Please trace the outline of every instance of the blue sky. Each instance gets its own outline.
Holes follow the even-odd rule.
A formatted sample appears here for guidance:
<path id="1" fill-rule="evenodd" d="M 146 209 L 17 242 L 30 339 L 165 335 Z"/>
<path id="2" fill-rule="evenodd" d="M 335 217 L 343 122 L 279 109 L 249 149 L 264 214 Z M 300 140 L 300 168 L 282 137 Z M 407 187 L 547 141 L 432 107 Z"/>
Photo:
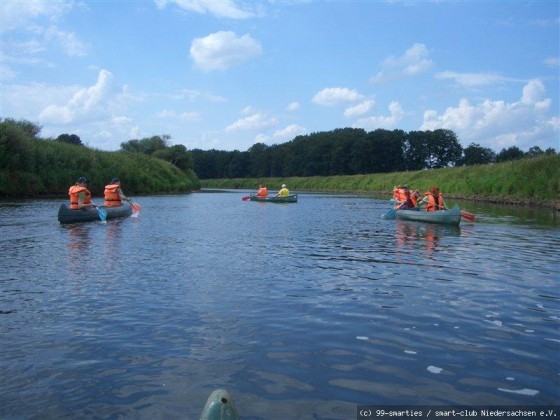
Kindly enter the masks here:
<path id="1" fill-rule="evenodd" d="M 41 137 L 55 137 L 62 133 L 77 134 L 85 145 L 103 150 L 118 150 L 121 142 L 164 134 L 171 135 L 170 144 L 183 144 L 189 149 L 246 150 L 258 141 L 269 145 L 287 142 L 299 135 L 342 128 L 429 130 L 444 128 L 454 130 L 464 148 L 474 142 L 497 151 L 514 145 L 526 151 L 531 146 L 560 149 L 559 61 L 560 11 L 559 1 L 434 1 L 162 0 L 125 1 L 5 0 L 0 7 L 1 52 L 0 57 L 1 98 L 0 117 L 30 120 L 42 126 Z"/>

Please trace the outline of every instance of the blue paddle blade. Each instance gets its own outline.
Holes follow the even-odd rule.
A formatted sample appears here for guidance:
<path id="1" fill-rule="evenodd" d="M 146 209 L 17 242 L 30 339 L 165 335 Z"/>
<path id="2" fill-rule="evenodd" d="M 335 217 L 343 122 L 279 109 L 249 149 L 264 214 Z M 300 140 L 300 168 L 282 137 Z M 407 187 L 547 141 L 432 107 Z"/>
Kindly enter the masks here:
<path id="1" fill-rule="evenodd" d="M 384 219 L 391 219 L 389 220 L 395 219 L 396 211 L 395 209 L 392 209 L 390 210 L 381 217 Z"/>
<path id="2" fill-rule="evenodd" d="M 107 218 L 107 214 L 106 210 L 102 209 L 98 207 L 97 209 L 98 211 L 99 217 L 102 222 L 105 222 Z"/>

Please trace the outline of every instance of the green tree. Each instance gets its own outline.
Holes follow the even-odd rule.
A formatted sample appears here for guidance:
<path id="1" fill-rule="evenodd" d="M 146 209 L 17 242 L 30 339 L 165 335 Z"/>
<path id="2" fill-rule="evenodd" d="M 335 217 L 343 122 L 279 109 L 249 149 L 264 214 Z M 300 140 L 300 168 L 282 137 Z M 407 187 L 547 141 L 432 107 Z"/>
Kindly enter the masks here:
<path id="1" fill-rule="evenodd" d="M 30 134 L 34 130 L 29 130 L 30 126 L 27 122 L 17 122 L 11 119 L 7 119 L 0 123 L 0 169 L 4 169 L 10 171 L 31 171 L 34 166 L 34 144 L 35 138 Z"/>
<path id="2" fill-rule="evenodd" d="M 17 121 L 11 118 L 7 118 L 3 120 L 3 123 L 17 127 L 19 130 L 27 135 L 31 138 L 35 138 L 38 136 L 42 129 L 40 125 L 33 123 L 27 120 L 21 119 Z M 0 122 L 2 122 L 2 119 L 0 119 Z"/>
<path id="3" fill-rule="evenodd" d="M 171 137 L 170 135 L 158 135 L 150 137 L 139 140 L 135 139 L 124 142 L 120 144 L 121 150 L 128 152 L 142 153 L 150 155 L 159 150 L 162 150 L 168 147 L 168 143 Z"/>
<path id="4" fill-rule="evenodd" d="M 270 161 L 269 160 L 270 153 L 269 148 L 266 144 L 262 143 L 256 143 L 247 150 L 249 162 L 248 172 L 250 177 L 267 177 L 269 173 Z"/>
<path id="5" fill-rule="evenodd" d="M 533 146 L 526 152 L 525 157 L 535 157 L 537 156 L 544 155 L 545 152 L 538 146 Z"/>
<path id="6" fill-rule="evenodd" d="M 56 139 L 56 141 L 80 146 L 84 146 L 79 136 L 78 136 L 74 134 L 60 134 Z"/>
<path id="7" fill-rule="evenodd" d="M 471 143 L 468 147 L 463 150 L 463 158 L 460 163 L 469 166 L 483 164 L 488 164 L 494 162 L 496 155 L 492 149 L 483 147 L 476 143 Z"/>
<path id="8" fill-rule="evenodd" d="M 526 154 L 516 146 L 511 146 L 511 147 L 507 149 L 504 148 L 497 154 L 496 158 L 496 162 L 502 162 L 516 160 L 523 158 Z"/>
<path id="9" fill-rule="evenodd" d="M 449 166 L 454 166 L 461 158 L 463 150 L 454 132 L 450 130 L 443 129 L 439 129 L 432 132 L 428 131 L 427 134 L 427 143 L 428 151 L 425 162 L 427 168 L 432 169 L 437 168 L 441 168 Z"/>
<path id="10" fill-rule="evenodd" d="M 406 168 L 403 156 L 403 150 L 405 146 L 406 134 L 401 130 L 395 130 L 391 131 L 383 129 L 378 129 L 368 135 L 372 142 L 372 153 L 371 160 L 373 173 L 386 173 L 405 170 Z"/>
<path id="11" fill-rule="evenodd" d="M 186 172 L 193 169 L 193 159 L 191 154 L 184 145 L 176 145 L 163 149 L 159 149 L 152 153 L 152 156 L 158 158 L 165 160 L 171 163 L 180 169 L 184 172 Z"/>

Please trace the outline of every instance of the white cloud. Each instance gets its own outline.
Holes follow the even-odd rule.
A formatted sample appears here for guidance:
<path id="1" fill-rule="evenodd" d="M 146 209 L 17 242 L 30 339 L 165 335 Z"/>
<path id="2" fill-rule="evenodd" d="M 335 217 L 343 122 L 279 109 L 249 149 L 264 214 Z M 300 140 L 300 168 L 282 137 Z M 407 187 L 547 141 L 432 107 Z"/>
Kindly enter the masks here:
<path id="1" fill-rule="evenodd" d="M 0 10 L 1 18 L 0 33 L 4 33 L 16 29 L 25 29 L 29 31 L 35 30 L 36 26 L 31 24 L 39 18 L 45 18 L 50 21 L 55 21 L 74 7 L 74 3 L 63 0 L 34 0 L 32 1 L 3 1 Z"/>
<path id="2" fill-rule="evenodd" d="M 172 118 L 176 116 L 176 112 L 172 110 L 165 109 L 157 113 L 157 117 L 160 118 L 164 119 L 168 118 Z"/>
<path id="3" fill-rule="evenodd" d="M 393 129 L 397 127 L 399 122 L 403 119 L 404 113 L 400 104 L 396 101 L 392 101 L 388 107 L 390 115 L 386 116 L 373 116 L 365 118 L 359 119 L 353 126 L 356 128 L 362 128 L 371 131 L 380 128 L 389 129 Z"/>
<path id="4" fill-rule="evenodd" d="M 415 76 L 428 70 L 433 66 L 433 62 L 428 58 L 429 52 L 426 46 L 420 43 L 415 43 L 399 57 L 390 56 L 384 60 L 381 66 L 382 68 L 376 75 L 372 77 L 371 81 L 375 83 L 382 83 L 401 78 Z"/>
<path id="5" fill-rule="evenodd" d="M 39 116 L 39 120 L 44 123 L 59 124 L 65 124 L 85 116 L 90 117 L 99 113 L 104 114 L 107 112 L 113 85 L 113 77 L 111 73 L 105 70 L 100 70 L 96 84 L 90 87 L 77 90 L 68 101 L 65 105 L 49 105 L 40 112 Z"/>
<path id="6" fill-rule="evenodd" d="M 356 117 L 364 114 L 370 111 L 370 109 L 374 106 L 375 102 L 372 100 L 367 100 L 360 103 L 355 106 L 347 108 L 344 112 L 344 116 L 349 118 L 354 117 Z"/>
<path id="7" fill-rule="evenodd" d="M 177 119 L 184 122 L 192 122 L 200 120 L 200 112 L 184 112 L 179 114 L 173 110 L 165 109 L 157 113 L 157 117 L 163 119 Z"/>
<path id="8" fill-rule="evenodd" d="M 514 146 L 526 148 L 536 145 L 541 141 L 547 141 L 553 138 L 558 138 L 558 125 L 554 117 L 548 117 L 551 103 L 550 98 L 545 98 L 545 88 L 540 80 L 532 80 L 524 86 L 522 95 L 519 101 L 508 103 L 502 100 L 485 100 L 476 104 L 472 104 L 466 99 L 461 99 L 457 107 L 449 107 L 440 116 L 435 110 L 427 110 L 424 114 L 424 120 L 420 130 L 433 130 L 441 128 L 453 130 L 464 143 L 476 142 L 495 149 Z"/>
<path id="9" fill-rule="evenodd" d="M 560 58 L 558 57 L 550 57 L 546 59 L 545 58 L 544 63 L 549 67 L 556 68 L 560 67 Z"/>
<path id="10" fill-rule="evenodd" d="M 305 133 L 306 129 L 303 127 L 293 124 L 295 125 L 290 125 L 281 130 L 277 130 L 273 135 L 274 140 L 280 140 L 287 141 L 291 140 L 297 136 Z"/>
<path id="11" fill-rule="evenodd" d="M 231 31 L 220 31 L 201 38 L 194 39 L 191 45 L 190 53 L 197 67 L 205 71 L 218 70 L 223 70 L 246 61 L 261 54 L 263 50 L 261 44 L 248 34 L 239 37 L 238 35 Z"/>
<path id="12" fill-rule="evenodd" d="M 180 100 L 185 99 L 190 101 L 194 101 L 198 99 L 202 99 L 207 100 L 211 102 L 218 103 L 224 103 L 229 101 L 222 96 L 211 93 L 198 91 L 198 90 L 187 89 L 183 89 L 178 93 L 170 96 L 173 97 L 171 98 Z"/>
<path id="13" fill-rule="evenodd" d="M 544 84 L 538 79 L 532 80 L 524 86 L 521 101 L 524 104 L 529 105 L 533 105 L 537 104 L 542 101 L 546 91 Z"/>
<path id="14" fill-rule="evenodd" d="M 156 6 L 161 9 L 165 8 L 167 4 L 175 4 L 180 8 L 187 11 L 202 14 L 209 13 L 219 18 L 240 19 L 244 19 L 252 17 L 256 15 L 255 11 L 248 10 L 247 7 L 244 9 L 237 5 L 235 1 L 231 0 L 154 0 Z"/>
<path id="15" fill-rule="evenodd" d="M 286 109 L 289 111 L 294 111 L 299 109 L 300 107 L 300 106 L 299 102 L 291 102 L 291 103 L 287 105 Z"/>
<path id="16" fill-rule="evenodd" d="M 230 132 L 240 130 L 249 130 L 260 129 L 269 127 L 277 125 L 278 121 L 274 118 L 269 117 L 260 113 L 256 113 L 249 116 L 242 118 L 238 120 L 232 124 L 226 127 L 226 131 Z"/>
<path id="17" fill-rule="evenodd" d="M 270 138 L 266 134 L 262 133 L 259 133 L 255 138 L 255 143 L 266 143 L 268 142 Z"/>
<path id="18" fill-rule="evenodd" d="M 181 121 L 188 122 L 192 122 L 199 121 L 200 119 L 200 114 L 201 113 L 197 112 L 192 111 L 194 112 L 186 112 L 182 113 L 178 116 Z"/>
<path id="19" fill-rule="evenodd" d="M 451 79 L 456 83 L 462 86 L 467 87 L 474 87 L 481 86 L 490 85 L 512 81 L 512 79 L 504 77 L 494 73 L 461 73 L 449 71 L 439 72 L 441 73 L 436 74 L 436 78 L 441 79 Z"/>
<path id="20" fill-rule="evenodd" d="M 365 97 L 360 94 L 355 90 L 351 90 L 346 88 L 325 88 L 314 95 L 311 101 L 319 105 L 330 106 L 337 105 L 346 102 L 351 102 L 361 100 Z"/>
<path id="21" fill-rule="evenodd" d="M 78 40 L 75 34 L 70 32 L 62 31 L 53 26 L 48 29 L 45 34 L 45 39 L 48 41 L 53 40 L 58 41 L 68 56 L 85 56 L 87 47 L 82 42 Z"/>

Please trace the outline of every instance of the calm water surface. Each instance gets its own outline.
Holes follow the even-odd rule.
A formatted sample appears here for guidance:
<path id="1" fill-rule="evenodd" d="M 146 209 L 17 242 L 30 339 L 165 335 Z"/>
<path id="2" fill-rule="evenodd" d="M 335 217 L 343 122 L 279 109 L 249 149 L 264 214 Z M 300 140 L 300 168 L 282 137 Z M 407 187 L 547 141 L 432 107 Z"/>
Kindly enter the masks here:
<path id="1" fill-rule="evenodd" d="M 301 194 L 298 204 L 281 205 L 241 201 L 244 191 L 136 198 L 143 208 L 138 218 L 62 226 L 55 219 L 60 200 L 0 201 L 0 415 L 1 419 L 38 418 L 198 418 L 207 397 L 214 388 L 227 387 L 244 419 L 355 419 L 357 404 L 502 405 L 560 404 L 560 231 L 558 220 L 550 212 L 465 203 L 467 209 L 477 214 L 476 224 L 462 223 L 460 228 L 380 219 L 388 209 L 387 200 L 353 196 Z"/>

